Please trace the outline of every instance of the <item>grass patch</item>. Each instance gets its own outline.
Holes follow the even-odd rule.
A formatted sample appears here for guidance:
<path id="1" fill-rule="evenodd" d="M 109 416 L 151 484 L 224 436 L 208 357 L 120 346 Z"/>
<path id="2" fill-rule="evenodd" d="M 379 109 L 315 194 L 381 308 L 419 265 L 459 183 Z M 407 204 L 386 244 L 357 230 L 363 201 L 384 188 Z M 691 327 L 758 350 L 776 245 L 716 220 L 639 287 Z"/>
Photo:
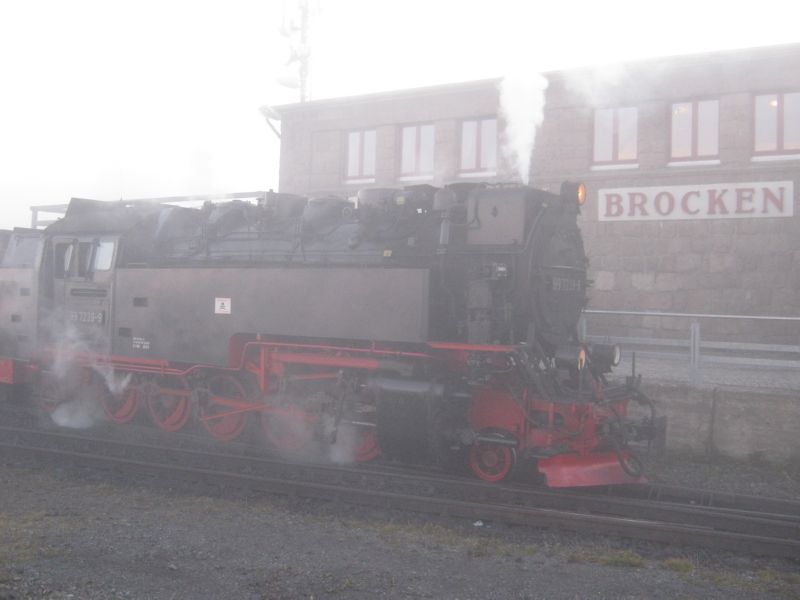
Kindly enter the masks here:
<path id="1" fill-rule="evenodd" d="M 791 586 L 800 586 L 800 573 L 775 571 L 771 569 L 764 569 L 757 572 L 756 574 L 758 581 L 766 585 L 773 585 L 778 587 Z"/>
<path id="2" fill-rule="evenodd" d="M 393 542 L 406 542 L 410 540 L 414 540 L 433 547 L 448 548 L 458 551 L 464 551 L 470 557 L 477 558 L 495 556 L 505 557 L 532 556 L 538 552 L 538 548 L 532 545 L 512 544 L 492 537 L 462 532 L 452 528 L 430 523 L 419 525 L 391 523 L 383 523 L 374 525 L 379 535 Z"/>
<path id="3" fill-rule="evenodd" d="M 777 571 L 770 569 L 763 569 L 755 572 L 708 571 L 702 573 L 703 577 L 720 587 L 731 587 L 746 590 L 756 597 L 777 593 L 783 597 L 800 599 L 800 573 Z"/>
<path id="4" fill-rule="evenodd" d="M 39 557 L 52 557 L 60 554 L 61 550 L 48 545 L 47 540 L 53 535 L 68 534 L 78 527 L 83 526 L 83 521 L 75 515 L 61 515 L 43 511 L 32 511 L 21 513 L 0 512 L 0 566 L 13 564 Z"/>
<path id="5" fill-rule="evenodd" d="M 679 573 L 689 573 L 693 571 L 695 567 L 693 562 L 688 559 L 682 558 L 674 558 L 663 561 L 663 566 L 668 570 Z"/>
<path id="6" fill-rule="evenodd" d="M 9 564 L 13 561 L 28 560 L 34 557 L 40 547 L 43 537 L 39 531 L 45 526 L 46 513 L 42 511 L 20 514 L 0 513 L 0 563 Z"/>
<path id="7" fill-rule="evenodd" d="M 704 573 L 704 577 L 709 580 L 717 586 L 751 588 L 753 583 L 745 576 L 738 573 L 723 571 L 711 571 Z"/>
<path id="8" fill-rule="evenodd" d="M 645 566 L 646 562 L 639 554 L 629 550 L 621 550 L 623 551 L 614 550 L 581 549 L 571 554 L 568 558 L 569 562 L 590 563 L 600 564 L 606 566 L 634 568 L 639 568 Z"/>

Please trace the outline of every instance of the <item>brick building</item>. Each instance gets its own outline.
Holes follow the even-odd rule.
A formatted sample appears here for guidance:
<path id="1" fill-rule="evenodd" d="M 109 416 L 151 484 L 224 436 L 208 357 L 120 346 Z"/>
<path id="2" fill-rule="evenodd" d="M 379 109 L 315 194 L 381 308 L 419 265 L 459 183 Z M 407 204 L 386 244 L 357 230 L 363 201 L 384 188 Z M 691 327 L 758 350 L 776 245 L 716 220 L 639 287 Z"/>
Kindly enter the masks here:
<path id="1" fill-rule="evenodd" d="M 646 60 L 620 65 L 548 73 L 543 121 L 537 134 L 530 174 L 533 185 L 556 191 L 564 179 L 585 181 L 590 196 L 580 218 L 590 262 L 590 309 L 790 316 L 800 316 L 800 217 L 794 207 L 800 186 L 800 44 Z M 349 194 L 362 187 L 389 187 L 420 183 L 436 185 L 462 180 L 507 181 L 519 179 L 502 149 L 508 121 L 500 107 L 499 80 L 481 81 L 282 106 L 281 191 Z M 710 328 L 718 336 L 734 335 L 797 344 L 799 328 L 780 323 L 716 320 Z M 598 316 L 593 331 L 625 325 L 631 335 L 679 334 L 689 326 L 685 319 L 628 316 L 615 321 Z"/>

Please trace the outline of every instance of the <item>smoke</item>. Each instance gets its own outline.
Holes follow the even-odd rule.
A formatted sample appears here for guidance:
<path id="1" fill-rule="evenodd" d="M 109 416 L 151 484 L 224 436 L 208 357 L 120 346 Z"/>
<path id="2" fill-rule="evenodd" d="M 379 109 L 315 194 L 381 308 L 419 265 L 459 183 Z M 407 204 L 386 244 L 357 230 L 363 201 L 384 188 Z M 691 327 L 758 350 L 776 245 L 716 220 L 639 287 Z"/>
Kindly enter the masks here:
<path id="1" fill-rule="evenodd" d="M 632 82 L 628 66 L 624 63 L 610 64 L 563 71 L 559 75 L 563 80 L 563 85 L 571 95 L 577 95 L 581 97 L 581 101 L 591 106 L 601 106 L 611 103 L 618 104 L 620 89 L 633 86 L 640 92 L 645 91 L 662 77 L 661 68 L 654 64 L 647 72 L 638 78 L 636 82 Z"/>
<path id="2" fill-rule="evenodd" d="M 349 464 L 355 462 L 355 456 L 357 448 L 359 442 L 358 433 L 355 427 L 347 424 L 340 424 L 337 429 L 335 441 L 328 446 L 328 459 L 335 464 Z"/>
<path id="3" fill-rule="evenodd" d="M 109 391 L 116 395 L 120 395 L 130 381 L 130 375 L 118 376 L 108 363 L 90 359 L 89 364 L 79 364 L 76 360 L 77 355 L 90 356 L 107 353 L 109 343 L 99 335 L 93 336 L 81 332 L 62 310 L 52 312 L 42 320 L 42 327 L 46 337 L 50 342 L 49 347 L 52 352 L 52 360 L 49 371 L 42 375 L 51 379 L 45 387 L 53 393 L 56 400 L 61 400 L 50 414 L 50 418 L 57 426 L 80 429 L 87 429 L 106 417 L 102 404 L 102 396 Z M 96 373 L 99 377 L 91 374 Z"/>
<path id="4" fill-rule="evenodd" d="M 130 382 L 132 375 L 128 373 L 124 375 L 117 374 L 108 364 L 94 364 L 90 367 L 102 377 L 106 386 L 113 396 L 120 397 L 128 386 Z"/>
<path id="5" fill-rule="evenodd" d="M 61 403 L 50 415 L 53 422 L 58 426 L 76 429 L 86 429 L 91 427 L 100 419 L 104 416 L 103 410 L 99 403 L 99 399 L 92 394 L 84 393 L 74 399 Z"/>
<path id="6" fill-rule="evenodd" d="M 131 380 L 131 373 L 123 375 L 115 373 L 112 367 L 106 363 L 99 363 L 93 361 L 87 366 L 102 379 L 92 378 L 91 382 L 71 388 L 75 397 L 60 404 L 50 415 L 53 422 L 58 426 L 77 429 L 86 429 L 91 427 L 99 421 L 107 419 L 102 403 L 102 395 L 109 392 L 117 397 L 121 396 Z M 66 378 L 65 373 L 61 376 Z"/>
<path id="7" fill-rule="evenodd" d="M 528 185 L 531 171 L 531 162 L 537 131 L 543 120 L 544 114 L 545 94 L 549 81 L 540 73 L 506 75 L 500 83 L 500 104 L 501 114 L 505 122 L 502 151 L 524 184 Z"/>

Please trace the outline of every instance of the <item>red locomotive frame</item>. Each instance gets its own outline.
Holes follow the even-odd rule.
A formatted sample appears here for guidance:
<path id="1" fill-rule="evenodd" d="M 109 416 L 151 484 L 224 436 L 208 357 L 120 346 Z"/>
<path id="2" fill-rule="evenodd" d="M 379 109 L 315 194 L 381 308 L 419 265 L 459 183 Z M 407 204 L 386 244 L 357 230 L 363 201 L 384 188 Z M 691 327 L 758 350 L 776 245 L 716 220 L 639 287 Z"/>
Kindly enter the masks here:
<path id="1" fill-rule="evenodd" d="M 192 419 L 192 399 L 205 392 L 204 403 L 195 416 L 211 436 L 225 442 L 239 437 L 252 414 L 259 414 L 269 445 L 290 456 L 304 456 L 320 414 L 291 405 L 283 406 L 273 403 L 270 383 L 283 377 L 289 365 L 303 365 L 311 370 L 301 377 L 308 381 L 335 381 L 346 371 L 363 380 L 380 371 L 384 360 L 436 363 L 458 371 L 467 371 L 468 356 L 508 357 L 519 350 L 512 346 L 429 342 L 429 352 L 408 352 L 376 347 L 367 348 L 269 341 L 258 336 L 237 335 L 230 339 L 228 368 L 199 364 L 184 366 L 161 360 L 79 353 L 68 358 L 78 377 L 81 393 L 94 389 L 99 395 L 106 416 L 116 423 L 127 423 L 144 410 L 155 425 L 170 433 L 181 429 Z M 470 445 L 468 463 L 473 473 L 483 480 L 493 482 L 505 479 L 516 465 L 516 457 L 528 454 L 538 456 L 537 467 L 550 487 L 569 487 L 644 482 L 629 449 L 603 448 L 605 438 L 597 429 L 602 420 L 625 418 L 630 396 L 603 403 L 603 383 L 595 378 L 594 403 L 571 403 L 547 400 L 525 387 L 517 399 L 510 383 L 497 376 L 473 393 L 469 411 L 469 425 L 477 432 L 484 432 Z M 34 383 L 42 407 L 49 412 L 70 398 L 70 389 L 62 389 L 53 397 L 48 394 L 48 380 L 54 353 L 45 353 L 34 362 L 0 360 L 0 374 L 4 383 Z M 358 422 L 358 441 L 351 457 L 358 462 L 369 461 L 381 455 L 374 423 Z M 101 374 L 112 369 L 116 377 L 132 376 L 131 382 L 116 395 L 103 385 Z M 558 446 L 563 450 L 552 456 L 542 456 L 539 452 Z M 546 415 L 546 423 L 534 423 L 529 414 Z M 242 384 L 249 377 L 251 385 Z"/>

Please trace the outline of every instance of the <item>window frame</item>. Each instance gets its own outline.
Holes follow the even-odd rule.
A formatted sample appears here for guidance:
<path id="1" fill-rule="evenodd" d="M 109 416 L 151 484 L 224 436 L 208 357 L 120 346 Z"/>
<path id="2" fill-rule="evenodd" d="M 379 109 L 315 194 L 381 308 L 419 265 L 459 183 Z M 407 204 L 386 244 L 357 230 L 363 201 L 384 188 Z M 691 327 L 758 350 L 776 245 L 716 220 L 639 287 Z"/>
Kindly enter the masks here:
<path id="1" fill-rule="evenodd" d="M 593 169 L 618 168 L 638 168 L 639 152 L 639 106 L 621 106 L 605 107 L 599 106 L 594 108 L 592 126 L 592 146 L 591 163 Z M 636 146 L 634 158 L 626 159 L 620 159 L 620 111 L 633 109 L 635 113 L 636 120 L 635 131 Z M 597 120 L 599 111 L 611 111 L 612 115 L 611 128 L 611 160 L 600 160 L 596 159 L 598 147 Z"/>
<path id="2" fill-rule="evenodd" d="M 496 175 L 498 163 L 498 120 L 496 116 L 492 115 L 479 117 L 467 118 L 461 120 L 460 134 L 458 151 L 458 174 L 464 176 L 491 175 Z M 493 139 L 494 145 L 494 164 L 491 166 L 484 166 L 483 143 L 483 123 L 493 121 L 495 134 Z M 473 140 L 475 151 L 475 166 L 472 168 L 465 168 L 463 163 L 465 138 L 464 133 L 464 128 L 467 123 L 475 123 L 475 132 Z"/>
<path id="3" fill-rule="evenodd" d="M 53 269 L 53 279 L 68 280 L 93 280 L 95 273 L 108 273 L 114 271 L 119 238 L 110 236 L 96 237 L 89 237 L 82 236 L 73 238 L 55 238 L 52 243 Z M 111 244 L 111 251 L 100 254 L 98 250 L 102 244 Z M 99 257 L 104 258 L 103 266 L 99 267 L 97 263 Z"/>
<path id="4" fill-rule="evenodd" d="M 800 94 L 800 90 L 784 90 L 765 93 L 752 94 L 752 145 L 751 147 L 754 158 L 762 157 L 766 158 L 771 157 L 789 157 L 794 158 L 800 155 L 800 148 L 794 149 L 785 149 L 785 105 L 784 96 L 791 94 Z M 756 150 L 757 138 L 757 123 L 758 125 L 756 105 L 758 97 L 766 97 L 770 96 L 776 96 L 777 110 L 775 126 L 775 150 Z"/>
<path id="5" fill-rule="evenodd" d="M 117 247 L 117 238 L 102 237 L 94 240 L 94 247 L 93 249 L 90 268 L 92 273 L 101 272 L 107 272 L 113 270 Z M 110 253 L 103 249 L 110 247 Z M 100 263 L 101 258 L 104 262 Z"/>
<path id="6" fill-rule="evenodd" d="M 720 157 L 720 98 L 705 97 L 707 98 L 696 98 L 672 101 L 669 106 L 669 132 L 670 142 L 669 165 L 707 163 L 718 164 Z M 715 154 L 699 154 L 700 126 L 700 104 L 706 102 L 716 102 L 716 141 Z M 692 112 L 690 127 L 690 155 L 676 156 L 674 144 L 675 120 L 675 106 L 681 104 L 689 104 Z"/>
<path id="7" fill-rule="evenodd" d="M 377 128 L 358 129 L 348 130 L 344 143 L 344 153 L 343 180 L 347 183 L 371 183 L 375 182 L 377 167 Z M 365 134 L 372 133 L 374 138 L 372 164 L 373 168 L 372 173 L 368 174 L 364 172 L 365 162 Z M 351 148 L 350 142 L 352 134 L 357 134 L 359 142 L 357 175 L 351 175 L 350 170 Z"/>
<path id="8" fill-rule="evenodd" d="M 400 124 L 398 128 L 399 133 L 398 138 L 398 143 L 399 151 L 397 155 L 398 159 L 398 179 L 403 180 L 426 180 L 434 178 L 436 159 L 435 153 L 436 149 L 436 130 L 434 122 L 420 122 L 418 123 L 412 123 Z M 422 152 L 422 137 L 421 133 L 423 127 L 431 127 L 431 167 L 429 171 L 422 171 L 420 167 L 420 160 Z M 411 171 L 403 171 L 404 164 L 405 136 L 404 134 L 407 129 L 415 129 L 414 169 Z"/>

